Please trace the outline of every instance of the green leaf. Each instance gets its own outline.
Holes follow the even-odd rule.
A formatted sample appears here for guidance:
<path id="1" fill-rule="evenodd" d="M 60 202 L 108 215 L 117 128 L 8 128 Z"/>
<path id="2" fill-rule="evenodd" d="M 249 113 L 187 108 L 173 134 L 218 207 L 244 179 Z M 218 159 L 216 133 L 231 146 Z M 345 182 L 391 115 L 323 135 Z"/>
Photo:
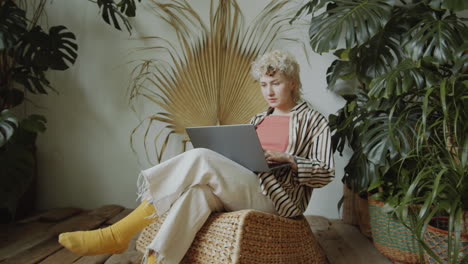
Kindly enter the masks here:
<path id="1" fill-rule="evenodd" d="M 129 17 L 135 17 L 136 13 L 136 7 L 135 0 L 121 0 L 117 5 L 119 8 L 120 6 L 120 12 L 125 13 L 126 16 Z M 141 0 L 138 0 L 138 2 L 141 2 Z"/>
<path id="2" fill-rule="evenodd" d="M 51 27 L 48 34 L 43 31 L 41 27 L 37 26 L 30 31 L 22 36 L 21 40 L 18 45 L 15 52 L 15 56 L 18 60 L 20 64 L 27 68 L 31 68 L 35 70 L 45 71 L 50 68 L 56 70 L 65 70 L 76 61 L 77 55 L 77 50 L 78 46 L 75 42 L 75 35 L 69 31 L 63 26 L 57 26 Z"/>
<path id="3" fill-rule="evenodd" d="M 46 88 L 55 91 L 51 86 L 49 81 L 47 80 L 43 71 L 35 71 L 34 68 L 26 67 L 17 67 L 12 70 L 12 76 L 15 81 L 20 84 L 30 92 L 35 93 L 47 94 Z"/>
<path id="4" fill-rule="evenodd" d="M 336 86 L 337 81 L 347 79 L 354 74 L 354 70 L 353 65 L 350 61 L 335 60 L 330 66 L 327 70 L 327 74 L 326 78 L 328 86 L 328 89 L 335 92 L 340 94 Z M 350 89 L 348 90 L 352 90 L 354 89 Z"/>
<path id="5" fill-rule="evenodd" d="M 404 56 L 404 52 L 402 47 L 403 37 L 411 26 L 410 19 L 405 9 L 399 7 L 395 7 L 392 16 L 386 25 L 372 37 L 369 41 L 357 48 L 355 58 L 353 60 L 356 65 L 357 70 L 360 74 L 369 78 L 374 78 L 384 74 L 390 71 L 398 65 Z"/>
<path id="6" fill-rule="evenodd" d="M 122 22 L 130 34 L 132 28 L 130 23 L 127 18 L 126 15 L 122 14 L 117 5 L 113 0 L 98 0 L 97 3 L 100 9 L 103 20 L 108 24 L 115 27 L 116 29 L 121 30 L 120 22 Z M 130 0 L 122 0 L 119 4 L 128 12 L 132 15 L 132 5 L 135 2 Z"/>
<path id="7" fill-rule="evenodd" d="M 12 137 L 14 135 L 15 131 L 18 127 L 18 121 L 16 117 L 10 110 L 6 109 L 4 109 L 4 110 L 0 112 L 0 148 L 4 146 Z"/>
<path id="8" fill-rule="evenodd" d="M 77 55 L 77 44 L 74 42 L 75 38 L 74 34 L 70 32 L 63 26 L 59 26 L 51 27 L 48 34 L 42 31 L 42 27 L 36 26 L 30 31 L 24 34 L 15 49 L 14 55 L 17 60 L 17 66 L 11 69 L 12 75 L 12 79 L 23 86 L 29 91 L 33 93 L 39 93 L 46 94 L 48 89 L 55 91 L 51 86 L 44 73 L 49 69 L 60 70 L 65 70 L 76 61 Z"/>
<path id="9" fill-rule="evenodd" d="M 21 121 L 21 127 L 25 130 L 34 133 L 43 132 L 47 129 L 45 123 L 47 122 L 45 117 L 40 115 L 36 115 L 34 114 L 29 116 Z"/>
<path id="10" fill-rule="evenodd" d="M 25 16 L 25 11 L 21 9 L 12 1 L 0 1 L 0 51 L 2 50 L 11 48 L 19 39 L 26 31 L 27 25 L 27 20 Z"/>
<path id="11" fill-rule="evenodd" d="M 438 64 L 445 64 L 451 61 L 453 54 L 453 50 L 464 44 L 468 35 L 468 27 L 454 14 L 450 14 L 445 16 L 441 16 L 436 12 L 427 12 L 422 15 L 421 21 L 410 30 L 408 34 L 411 37 L 405 45 L 405 50 L 414 61 L 427 56 L 433 57 Z"/>
<path id="12" fill-rule="evenodd" d="M 384 27 L 390 18 L 394 0 L 360 0 L 356 1 L 350 0 L 335 0 L 334 5 L 330 5 L 326 12 L 316 16 L 312 17 L 310 29 L 309 28 L 310 43 L 313 50 L 321 54 L 337 48 L 344 37 L 344 45 L 346 49 L 361 45 L 366 42 Z"/>
<path id="13" fill-rule="evenodd" d="M 384 181 L 380 180 L 376 181 L 375 181 L 371 183 L 367 190 L 369 191 L 373 191 L 373 190 L 378 188 L 379 187 L 383 185 Z"/>
<path id="14" fill-rule="evenodd" d="M 440 10 L 445 8 L 448 9 L 455 11 L 462 11 L 466 9 L 468 9 L 468 2 L 465 0 L 428 0 L 429 4 L 433 9 Z"/>
<path id="15" fill-rule="evenodd" d="M 425 84 L 425 80 L 423 75 L 419 69 L 420 65 L 408 59 L 406 59 L 399 64 L 396 68 L 389 72 L 376 78 L 371 81 L 370 86 L 369 96 L 372 98 L 389 98 L 393 96 L 398 96 L 411 90 L 417 89 L 421 89 Z"/>
<path id="16" fill-rule="evenodd" d="M 0 88 L 0 97 L 3 102 L 4 108 L 8 108 L 10 109 L 20 104 L 24 101 L 24 92 L 18 89 L 10 87 L 5 88 L 1 87 Z"/>
<path id="17" fill-rule="evenodd" d="M 291 24 L 303 14 L 305 12 L 307 16 L 308 15 L 312 14 L 313 17 L 315 13 L 315 12 L 320 9 L 324 7 L 324 5 L 329 1 L 327 0 L 310 0 L 310 1 L 303 5 L 297 12 L 293 18 L 294 19 L 291 19 L 289 23 Z"/>

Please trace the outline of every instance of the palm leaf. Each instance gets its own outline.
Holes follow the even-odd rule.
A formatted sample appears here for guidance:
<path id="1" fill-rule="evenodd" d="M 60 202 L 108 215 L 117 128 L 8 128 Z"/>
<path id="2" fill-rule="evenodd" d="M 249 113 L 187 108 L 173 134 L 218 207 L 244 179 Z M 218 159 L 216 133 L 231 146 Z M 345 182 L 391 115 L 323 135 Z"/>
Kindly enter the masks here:
<path id="1" fill-rule="evenodd" d="M 350 0 L 335 0 L 333 5 L 329 3 L 330 10 L 312 18 L 310 29 L 309 28 L 310 43 L 313 50 L 319 53 L 326 52 L 337 48 L 343 36 L 345 41 L 344 46 L 347 48 L 351 48 L 357 45 L 358 46 L 366 42 L 382 29 L 388 21 L 391 16 L 394 0 L 360 0 L 356 1 Z"/>
<path id="2" fill-rule="evenodd" d="M 150 133 L 146 131 L 143 139 L 147 158 L 149 159 L 148 142 L 152 142 L 156 151 L 156 159 L 159 163 L 170 138 L 176 134 L 186 136 L 185 127 L 198 126 L 247 123 L 253 115 L 266 109 L 267 104 L 263 99 L 258 85 L 250 76 L 250 64 L 256 57 L 273 48 L 273 44 L 282 38 L 290 27 L 288 23 L 291 15 L 288 6 L 288 1 L 273 1 L 264 8 L 249 27 L 244 25 L 243 16 L 235 0 L 219 1 L 215 8 L 215 1 L 211 1 L 209 25 L 205 25 L 200 17 L 187 1 L 180 0 L 167 3 L 154 2 L 156 15 L 170 25 L 176 34 L 178 42 L 174 43 L 159 37 L 145 37 L 158 44 L 140 50 L 154 52 L 151 59 L 142 60 L 133 70 L 130 88 L 130 103 L 135 104 L 142 98 L 164 110 L 148 117 L 132 133 L 131 144 L 135 144 L 133 137 L 138 130 L 149 131 L 151 126 L 161 123 L 165 125 L 166 133 L 157 133 L 156 137 L 150 138 Z M 169 59 L 162 58 L 162 52 L 168 55 Z M 159 143 L 164 145 L 158 150 L 155 146 Z"/>

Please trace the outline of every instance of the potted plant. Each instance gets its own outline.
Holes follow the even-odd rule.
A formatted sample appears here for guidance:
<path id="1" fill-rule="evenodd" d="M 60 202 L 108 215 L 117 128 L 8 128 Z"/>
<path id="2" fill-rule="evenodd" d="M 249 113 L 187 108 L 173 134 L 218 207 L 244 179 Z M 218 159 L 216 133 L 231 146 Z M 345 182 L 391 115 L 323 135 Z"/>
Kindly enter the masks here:
<path id="1" fill-rule="evenodd" d="M 423 115 L 418 137 L 420 141 L 419 147 L 414 149 L 414 154 L 409 157 L 416 160 L 415 169 L 411 171 L 412 175 L 410 185 L 395 208 L 402 222 L 412 216 L 416 223 L 413 230 L 425 250 L 425 259 L 427 263 L 464 263 L 468 261 L 468 129 L 466 122 L 468 118 L 468 85 L 466 81 L 468 77 L 466 66 L 468 55 L 464 52 L 452 60 L 456 62 L 447 70 L 451 72 L 436 86 L 426 91 L 423 106 Z M 421 204 L 420 213 L 410 216 L 406 211 L 411 204 Z"/>
<path id="2" fill-rule="evenodd" d="M 333 132 L 334 150 L 342 152 L 347 144 L 354 152 L 345 170 L 344 183 L 356 192 L 365 193 L 370 192 L 373 198 L 385 202 L 385 211 L 392 211 L 407 215 L 409 204 L 401 204 L 417 177 L 415 169 L 422 159 L 425 145 L 435 138 L 453 138 L 454 127 L 439 127 L 449 121 L 438 118 L 439 111 L 432 112 L 434 103 L 442 106 L 443 112 L 448 100 L 454 98 L 447 84 L 455 82 L 460 86 L 463 103 L 454 104 L 453 113 L 459 114 L 466 105 L 466 77 L 462 77 L 466 61 L 464 52 L 468 33 L 468 29 L 456 12 L 468 8 L 468 3 L 448 0 L 444 1 L 418 0 L 408 1 L 312 0 L 300 9 L 297 16 L 305 12 L 311 15 L 310 42 L 312 49 L 319 53 L 333 51 L 337 58 L 327 70 L 328 87 L 342 94 L 346 101 L 345 106 L 329 118 Z M 402 224 L 414 230 L 413 226 L 403 221 L 410 218 L 400 218 Z M 445 117 L 451 115 L 445 111 Z"/>
<path id="3" fill-rule="evenodd" d="M 31 185 L 35 178 L 36 165 L 35 152 L 35 145 L 37 134 L 46 130 L 46 120 L 44 116 L 33 114 L 28 114 L 25 110 L 28 94 L 46 94 L 51 91 L 57 92 L 51 85 L 46 75 L 47 70 L 66 70 L 74 63 L 77 57 L 77 47 L 74 34 L 62 25 L 50 27 L 48 32 L 40 25 L 39 20 L 41 18 L 48 0 L 42 0 L 32 3 L 25 0 L 6 0 L 0 2 L 0 218 L 2 222 L 14 220 L 18 204 L 27 189 L 34 189 Z M 96 2 L 88 0 L 97 4 L 103 20 L 120 31 L 122 23 L 130 34 L 131 26 L 128 18 L 136 16 L 136 0 L 121 0 L 117 2 L 113 0 L 100 0 Z M 29 200 L 24 202 L 26 206 L 20 216 L 33 209 L 34 193 Z M 24 111 L 19 110 L 24 107 Z"/>
<path id="4" fill-rule="evenodd" d="M 40 94 L 45 94 L 52 89 L 45 74 L 49 69 L 56 70 L 64 70 L 75 62 L 77 46 L 74 42 L 75 37 L 65 26 L 53 26 L 46 32 L 38 23 L 38 19 L 43 11 L 43 5 L 47 0 L 41 1 L 35 5 L 30 5 L 31 11 L 29 18 L 26 11 L 14 1 L 9 0 L 0 2 L 0 182 L 0 206 L 3 210 L 4 214 L 2 221 L 14 220 L 18 202 L 23 194 L 29 187 L 34 178 L 35 170 L 35 142 L 37 134 L 44 131 L 46 121 L 43 116 L 24 113 L 19 109 L 27 99 L 27 93 Z M 34 199 L 25 203 L 30 206 L 24 210 L 31 209 Z"/>

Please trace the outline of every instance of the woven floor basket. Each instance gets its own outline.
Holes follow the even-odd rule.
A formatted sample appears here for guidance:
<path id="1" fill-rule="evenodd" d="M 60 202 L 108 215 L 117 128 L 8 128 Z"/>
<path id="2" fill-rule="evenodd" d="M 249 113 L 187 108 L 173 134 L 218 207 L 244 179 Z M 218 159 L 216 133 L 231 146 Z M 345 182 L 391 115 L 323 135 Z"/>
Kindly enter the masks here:
<path id="1" fill-rule="evenodd" d="M 412 263 L 419 263 L 419 249 L 417 240 L 411 232 L 402 224 L 396 219 L 391 217 L 381 209 L 385 203 L 371 199 L 368 199 L 373 242 L 377 249 L 384 255 L 390 259 L 397 262 Z"/>
<path id="2" fill-rule="evenodd" d="M 328 263 L 326 256 L 316 240 L 305 217 L 297 219 L 290 219 L 252 210 L 243 210 L 241 211 L 212 214 L 197 235 L 181 263 L 218 263 L 222 264 L 235 263 L 270 264 L 281 264 L 304 263 L 317 264 Z M 164 220 L 164 216 L 143 230 L 138 239 L 136 246 L 138 251 L 143 252 L 155 236 Z"/>
<path id="3" fill-rule="evenodd" d="M 435 227 L 429 224 L 424 235 L 424 241 L 431 249 L 444 263 L 448 263 L 448 257 L 447 253 L 448 243 L 448 232 L 444 230 Z M 461 263 L 461 259 L 468 254 L 468 234 L 463 234 L 462 232 L 460 239 L 460 244 L 459 263 Z M 424 257 L 426 264 L 439 263 L 435 260 L 425 251 L 424 253 Z M 440 221 L 447 223 L 448 219 L 445 217 L 441 217 L 432 219 Z"/>

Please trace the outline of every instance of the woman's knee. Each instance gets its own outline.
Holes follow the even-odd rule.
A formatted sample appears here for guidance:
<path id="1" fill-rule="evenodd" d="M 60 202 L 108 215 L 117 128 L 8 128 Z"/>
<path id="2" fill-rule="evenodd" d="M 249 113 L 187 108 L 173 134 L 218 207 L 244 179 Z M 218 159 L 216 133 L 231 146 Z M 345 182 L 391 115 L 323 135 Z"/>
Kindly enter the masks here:
<path id="1" fill-rule="evenodd" d="M 191 150 L 190 150 L 184 153 L 187 155 L 193 156 L 197 158 L 203 158 L 215 155 L 219 155 L 219 154 L 209 149 L 203 148 L 195 148 Z"/>

